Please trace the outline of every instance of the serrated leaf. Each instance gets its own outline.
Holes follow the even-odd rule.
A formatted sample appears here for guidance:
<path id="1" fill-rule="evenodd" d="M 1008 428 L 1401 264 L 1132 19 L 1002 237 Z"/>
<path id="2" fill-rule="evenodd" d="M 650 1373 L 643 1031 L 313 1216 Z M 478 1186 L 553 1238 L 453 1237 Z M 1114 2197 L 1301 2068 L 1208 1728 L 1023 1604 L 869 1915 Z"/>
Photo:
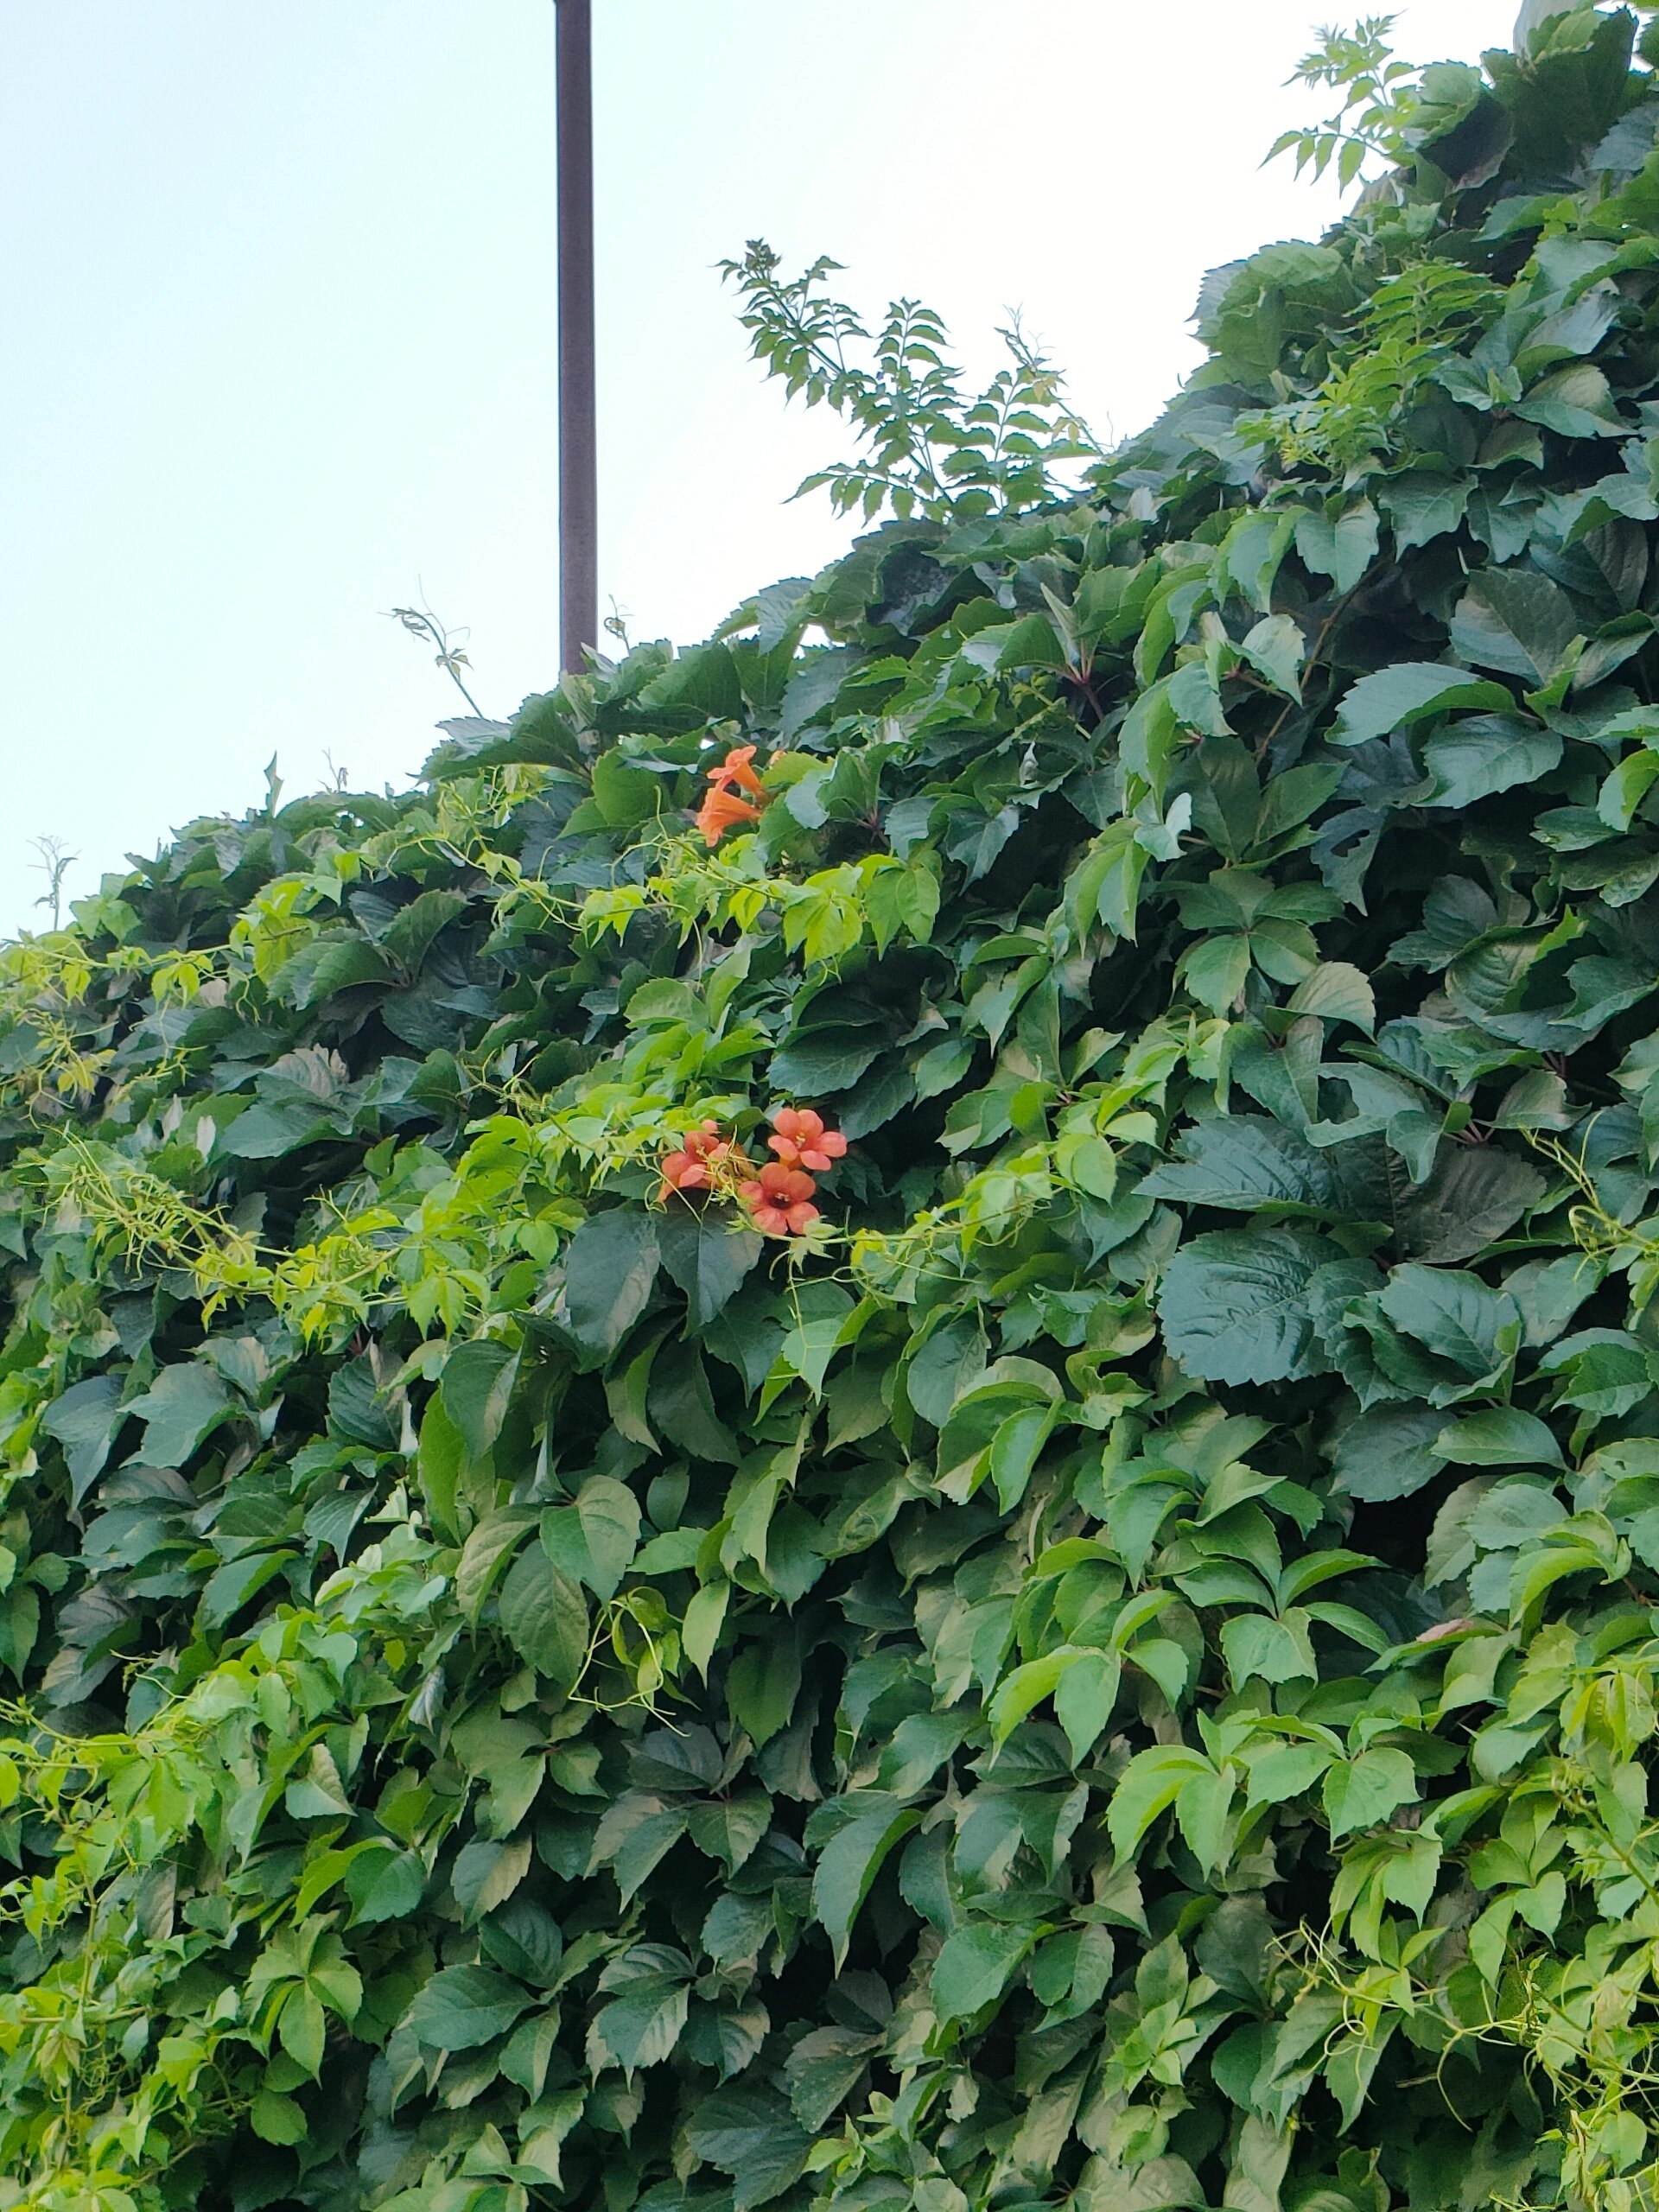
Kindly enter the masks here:
<path id="1" fill-rule="evenodd" d="M 1559 765 L 1563 749 L 1560 736 L 1510 715 L 1472 715 L 1425 741 L 1422 749 L 1423 765 L 1435 782 L 1421 804 L 1433 807 L 1462 810 L 1481 799 L 1541 779 Z"/>
<path id="2" fill-rule="evenodd" d="M 1345 1427 L 1337 1441 L 1332 1458 L 1333 1479 L 1341 1491 L 1366 1503 L 1388 1502 L 1410 1496 L 1431 1481 L 1446 1462 L 1436 1441 L 1445 1426 L 1445 1415 L 1430 1407 L 1384 1404 L 1362 1412 Z"/>
<path id="3" fill-rule="evenodd" d="M 1411 1759 L 1403 1751 L 1385 1747 L 1364 1751 L 1352 1759 L 1334 1761 L 1325 1775 L 1322 1800 L 1333 1841 L 1358 1828 L 1375 1826 L 1403 1805 L 1414 1802 L 1418 1795 L 1415 1772 Z"/>
<path id="4" fill-rule="evenodd" d="M 143 1421 L 145 1426 L 141 1451 L 147 1464 L 161 1467 L 184 1467 L 202 1441 L 234 1410 L 230 1393 L 217 1372 L 197 1360 L 164 1367 L 146 1391 L 128 1401 L 122 1414 Z"/>
<path id="5" fill-rule="evenodd" d="M 846 2026 L 831 2026 L 811 2031 L 794 2044 L 783 2070 L 795 2121 L 810 2134 L 817 2134 L 861 2078 L 881 2040 L 877 2037 Z"/>
<path id="6" fill-rule="evenodd" d="M 1174 1159 L 1152 1170 L 1139 1185 L 1142 1194 L 1239 1211 L 1280 1211 L 1320 1215 L 1347 1211 L 1351 1195 L 1341 1178 L 1339 1160 L 1333 1151 L 1317 1149 L 1281 1123 L 1259 1116 L 1229 1114 L 1207 1119 L 1181 1133 Z"/>
<path id="7" fill-rule="evenodd" d="M 438 1971 L 422 1986 L 404 2013 L 400 2026 L 419 2042 L 436 2050 L 451 2051 L 473 2049 L 507 2031 L 530 2002 L 525 1993 L 502 1975 L 480 1966 L 461 1966 Z"/>
<path id="8" fill-rule="evenodd" d="M 880 1793 L 864 1793 L 860 1808 L 829 1838 L 820 1851 L 812 1881 L 812 1912 L 829 1936 L 837 1967 L 844 1960 L 855 1920 L 883 1862 L 893 1847 L 918 1823 L 920 1812 Z"/>
<path id="9" fill-rule="evenodd" d="M 1315 1331 L 1309 1288 L 1317 1268 L 1340 1256 L 1338 1248 L 1314 1232 L 1288 1225 L 1273 1225 L 1254 1232 L 1220 1232 L 1195 1237 L 1177 1253 L 1159 1287 L 1158 1304 L 1166 1345 L 1188 1374 L 1197 1378 L 1233 1382 L 1299 1378 L 1324 1371 L 1326 1363 Z"/>
<path id="10" fill-rule="evenodd" d="M 1195 1778 L 1212 1777 L 1215 1770 L 1201 1754 L 1181 1746 L 1160 1746 L 1136 1752 L 1116 1785 L 1108 1809 L 1108 1828 L 1114 1849 L 1121 1859 L 1129 1857 L 1154 1820 L 1173 1805 L 1184 1785 Z"/>
<path id="11" fill-rule="evenodd" d="M 1515 702 L 1503 686 L 1443 664 L 1407 663 L 1388 667 L 1358 679 L 1343 696 L 1331 741 L 1352 747 L 1384 737 L 1430 716 L 1456 709 L 1507 711 Z"/>
<path id="12" fill-rule="evenodd" d="M 771 2201 L 792 2185 L 804 2168 L 811 2141 L 780 2097 L 763 2086 L 736 2083 L 723 2088 L 696 2103 L 687 2122 L 687 2139 L 696 2155 L 731 2177 L 733 2212 L 749 2212 L 749 2208 Z"/>
<path id="13" fill-rule="evenodd" d="M 701 1586 L 690 1599 L 682 1625 L 682 1641 L 686 1655 L 705 1679 L 728 1607 L 731 1586 L 721 1580 Z"/>
<path id="14" fill-rule="evenodd" d="M 626 1486 L 610 1476 L 594 1475 L 585 1480 L 570 1506 L 549 1508 L 540 1517 L 540 1543 L 547 1557 L 572 1580 L 585 1585 L 601 1602 L 613 1596 L 638 1548 L 642 1518 L 639 1503 Z"/>
<path id="15" fill-rule="evenodd" d="M 947 1938 L 932 1966 L 928 1986 L 935 2011 L 941 2021 L 948 2022 L 976 2013 L 999 1997 L 1017 1965 L 1033 1944 L 1032 1930 L 1016 1926 L 983 1923 L 954 1930 Z"/>
<path id="16" fill-rule="evenodd" d="M 1484 569 L 1472 577 L 1452 616 L 1449 626 L 1452 641 L 1458 652 L 1474 664 L 1522 677 L 1535 686 L 1546 683 L 1564 662 L 1568 646 L 1580 627 L 1567 593 L 1534 569 L 1518 567 Z"/>
<path id="17" fill-rule="evenodd" d="M 1269 614 L 1253 626 L 1239 646 L 1243 657 L 1279 691 L 1292 699 L 1300 699 L 1302 666 L 1306 648 L 1300 627 L 1291 617 L 1282 614 Z"/>
<path id="18" fill-rule="evenodd" d="M 567 1690 L 575 1685 L 586 1663 L 588 1639 L 588 1612 L 578 1584 L 534 1545 L 523 1551 L 507 1576 L 499 1597 L 501 1627 L 520 1657 L 538 1674 Z"/>
<path id="19" fill-rule="evenodd" d="M 1287 1004 L 1289 1013 L 1317 1016 L 1325 1021 L 1350 1023 L 1370 1035 L 1376 1029 L 1376 1003 L 1371 984 L 1361 970 L 1346 962 L 1321 963 L 1298 984 Z"/>
<path id="20" fill-rule="evenodd" d="M 1561 1465 L 1561 1447 L 1546 1424 L 1535 1416 L 1513 1407 L 1490 1408 L 1465 1415 L 1444 1426 L 1434 1439 L 1433 1448 L 1443 1459 L 1461 1465 Z"/>
<path id="21" fill-rule="evenodd" d="M 693 1212 L 688 1206 L 671 1205 L 657 1224 L 662 1268 L 686 1294 L 690 1326 L 702 1331 L 724 1309 L 762 1255 L 763 1240 L 757 1232 L 736 1226 L 718 1214 Z"/>

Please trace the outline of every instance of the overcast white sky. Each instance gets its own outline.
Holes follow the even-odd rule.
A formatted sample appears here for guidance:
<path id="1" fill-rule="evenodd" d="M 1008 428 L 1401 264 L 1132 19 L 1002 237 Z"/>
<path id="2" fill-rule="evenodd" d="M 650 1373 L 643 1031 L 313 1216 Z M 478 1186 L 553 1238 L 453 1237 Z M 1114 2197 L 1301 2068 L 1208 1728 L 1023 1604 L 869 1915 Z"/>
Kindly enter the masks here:
<path id="1" fill-rule="evenodd" d="M 420 596 L 469 638 L 480 704 L 503 714 L 556 676 L 551 0 L 291 0 L 259 9 L 211 0 L 0 0 L 0 280 L 10 312 L 0 364 L 0 931 L 40 923 L 31 838 L 57 836 L 78 854 L 72 896 L 194 814 L 252 804 L 271 754 L 295 790 L 342 766 L 359 785 L 404 785 L 458 699 L 384 609 Z M 803 474 L 842 450 L 838 424 L 784 403 L 751 364 L 713 264 L 763 234 L 794 264 L 825 251 L 849 265 L 843 285 L 872 312 L 902 291 L 938 303 L 970 366 L 993 366 L 995 325 L 1015 306 L 1062 365 L 1097 431 L 1138 429 L 1198 358 L 1185 325 L 1203 270 L 1278 237 L 1317 234 L 1335 199 L 1257 163 L 1271 137 L 1315 105 L 1281 84 L 1328 8 L 1313 0 L 595 0 L 602 587 L 639 637 L 700 638 L 753 587 L 830 559 L 851 534 L 821 497 L 785 504 Z M 1411 0 L 1396 37 L 1411 58 L 1466 57 L 1509 37 L 1515 0 Z"/>

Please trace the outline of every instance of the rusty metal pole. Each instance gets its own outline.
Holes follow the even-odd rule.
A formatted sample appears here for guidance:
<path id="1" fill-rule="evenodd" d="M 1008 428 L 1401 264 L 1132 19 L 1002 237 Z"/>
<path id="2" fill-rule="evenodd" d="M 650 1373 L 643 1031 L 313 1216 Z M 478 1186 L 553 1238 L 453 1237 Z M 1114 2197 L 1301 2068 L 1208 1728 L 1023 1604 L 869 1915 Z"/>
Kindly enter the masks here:
<path id="1" fill-rule="evenodd" d="M 556 109 L 560 654 L 563 671 L 581 671 L 585 648 L 598 643 L 596 423 L 594 335 L 591 0 L 556 0 Z"/>

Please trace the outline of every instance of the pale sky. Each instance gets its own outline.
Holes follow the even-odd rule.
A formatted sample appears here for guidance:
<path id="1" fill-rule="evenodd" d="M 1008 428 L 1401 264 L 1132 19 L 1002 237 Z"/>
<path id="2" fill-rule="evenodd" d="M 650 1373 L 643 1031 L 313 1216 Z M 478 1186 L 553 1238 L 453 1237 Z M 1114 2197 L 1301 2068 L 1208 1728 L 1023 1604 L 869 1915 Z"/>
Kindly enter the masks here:
<path id="1" fill-rule="evenodd" d="M 385 610 L 421 597 L 467 640 L 480 707 L 503 715 L 557 677 L 551 0 L 0 0 L 0 267 L 10 335 L 0 353 L 0 931 L 42 924 L 32 838 L 56 836 L 76 853 L 70 896 L 195 814 L 252 804 L 273 753 L 292 793 L 346 769 L 357 787 L 405 786 L 458 696 Z M 786 503 L 802 475 L 851 445 L 833 417 L 785 404 L 753 364 L 714 264 L 762 234 L 795 266 L 823 251 L 848 265 L 841 285 L 871 315 L 899 292 L 938 304 L 969 366 L 988 372 L 1010 308 L 1068 372 L 1073 397 L 1102 435 L 1141 429 L 1199 357 L 1186 323 L 1204 270 L 1279 237 L 1317 235 L 1338 202 L 1260 158 L 1277 131 L 1323 109 L 1283 82 L 1326 10 L 1306 0 L 595 0 L 601 599 L 626 613 L 632 637 L 696 641 L 757 586 L 822 566 L 853 534 L 819 494 Z M 1510 36 L 1516 0 L 1415 0 L 1401 9 L 1396 46 L 1412 59 L 1468 58 Z"/>

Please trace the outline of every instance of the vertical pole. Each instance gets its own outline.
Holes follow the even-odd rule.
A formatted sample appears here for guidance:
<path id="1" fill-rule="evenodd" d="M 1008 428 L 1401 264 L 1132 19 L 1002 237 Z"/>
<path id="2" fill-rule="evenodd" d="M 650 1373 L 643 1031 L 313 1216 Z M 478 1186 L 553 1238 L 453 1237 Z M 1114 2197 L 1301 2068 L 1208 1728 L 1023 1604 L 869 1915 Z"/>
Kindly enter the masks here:
<path id="1" fill-rule="evenodd" d="M 584 648 L 598 643 L 596 429 L 595 400 L 591 22 L 590 0 L 556 0 L 556 105 L 560 637 L 561 665 L 567 672 L 584 666 Z"/>

